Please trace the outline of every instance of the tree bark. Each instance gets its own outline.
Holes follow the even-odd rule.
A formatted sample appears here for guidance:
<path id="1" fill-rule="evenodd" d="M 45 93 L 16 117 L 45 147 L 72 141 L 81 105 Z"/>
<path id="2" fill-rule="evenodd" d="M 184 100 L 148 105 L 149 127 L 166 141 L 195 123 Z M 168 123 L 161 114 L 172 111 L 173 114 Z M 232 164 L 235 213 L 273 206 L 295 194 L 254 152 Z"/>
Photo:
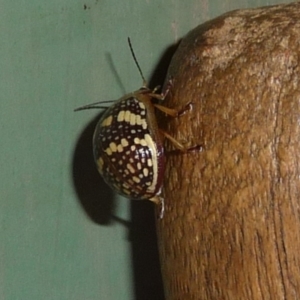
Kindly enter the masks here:
<path id="1" fill-rule="evenodd" d="M 169 153 L 164 184 L 165 209 L 164 218 L 157 221 L 158 236 L 165 290 L 167 300 L 216 299 L 300 299 L 300 96 L 300 2 L 293 4 L 230 12 L 192 30 L 182 41 L 172 60 L 168 73 L 173 82 L 172 89 L 164 103 L 167 107 L 183 107 L 188 103 L 192 103 L 192 110 L 177 119 L 159 118 L 162 127 L 179 141 L 189 146 L 200 144 L 203 148 L 201 152 Z M 171 144 L 167 142 L 167 149 L 173 149 Z"/>

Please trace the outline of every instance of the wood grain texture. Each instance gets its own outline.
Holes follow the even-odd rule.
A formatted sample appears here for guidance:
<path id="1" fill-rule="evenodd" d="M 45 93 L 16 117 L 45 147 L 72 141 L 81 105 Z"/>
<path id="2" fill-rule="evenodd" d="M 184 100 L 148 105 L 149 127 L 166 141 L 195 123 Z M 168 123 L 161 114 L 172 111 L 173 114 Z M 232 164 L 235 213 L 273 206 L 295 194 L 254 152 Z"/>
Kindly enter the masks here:
<path id="1" fill-rule="evenodd" d="M 167 300 L 192 299 L 295 299 L 300 298 L 300 208 L 299 204 L 300 186 L 300 125 L 300 57 L 300 3 L 290 4 L 252 10 L 243 10 L 231 12 L 198 27 L 191 31 L 183 40 L 174 56 L 167 76 L 173 77 L 173 87 L 164 105 L 175 107 L 193 103 L 193 110 L 178 119 L 168 121 L 167 130 L 180 141 L 203 145 L 203 152 L 178 155 L 169 155 L 164 188 L 165 200 L 165 217 L 157 222 L 160 252 Z"/>

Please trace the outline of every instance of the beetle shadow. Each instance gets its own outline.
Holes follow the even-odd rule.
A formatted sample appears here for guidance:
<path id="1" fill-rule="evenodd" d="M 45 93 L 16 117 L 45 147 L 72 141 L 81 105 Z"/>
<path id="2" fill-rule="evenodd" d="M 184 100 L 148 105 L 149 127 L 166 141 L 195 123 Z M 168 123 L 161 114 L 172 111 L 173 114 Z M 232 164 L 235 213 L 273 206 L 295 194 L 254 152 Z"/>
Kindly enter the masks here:
<path id="1" fill-rule="evenodd" d="M 100 225 L 109 225 L 112 220 L 111 216 L 114 210 L 115 204 L 113 191 L 108 187 L 99 174 L 96 167 L 93 157 L 93 150 L 92 143 L 94 130 L 100 117 L 98 116 L 91 121 L 82 132 L 78 138 L 73 156 L 72 169 L 73 182 L 77 196 L 82 207 L 90 219 L 94 222 Z"/>
<path id="2" fill-rule="evenodd" d="M 161 273 L 157 240 L 155 221 L 156 216 L 154 212 L 155 210 L 155 204 L 149 201 L 131 201 L 131 216 L 130 237 L 132 249 L 132 256 L 134 283 L 135 295 L 135 300 L 161 300 L 165 299 L 164 294 L 162 277 Z M 170 46 L 166 49 L 156 67 L 149 81 L 149 86 L 154 87 L 160 85 L 161 87 L 166 77 L 169 65 L 178 45 L 178 44 Z"/>

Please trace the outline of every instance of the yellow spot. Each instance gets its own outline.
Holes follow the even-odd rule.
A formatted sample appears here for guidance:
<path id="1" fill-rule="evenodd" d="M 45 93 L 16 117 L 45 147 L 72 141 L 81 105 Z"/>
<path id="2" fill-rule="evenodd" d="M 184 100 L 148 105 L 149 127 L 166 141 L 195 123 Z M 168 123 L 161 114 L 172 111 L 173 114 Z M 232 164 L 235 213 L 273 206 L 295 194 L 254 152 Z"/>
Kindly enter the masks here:
<path id="1" fill-rule="evenodd" d="M 121 142 L 122 146 L 125 147 L 129 145 L 127 139 L 123 138 L 122 137 Z"/>
<path id="2" fill-rule="evenodd" d="M 139 102 L 139 105 L 142 110 L 145 110 L 145 105 L 141 102 Z"/>
<path id="3" fill-rule="evenodd" d="M 112 155 L 112 151 L 111 148 L 108 148 L 104 151 L 108 154 L 106 155 L 110 155 L 108 156 Z"/>
<path id="4" fill-rule="evenodd" d="M 123 183 L 122 186 L 127 189 L 129 188 L 129 185 L 127 183 Z"/>
<path id="5" fill-rule="evenodd" d="M 138 122 L 135 121 L 137 121 L 137 117 L 140 117 L 138 116 L 133 113 L 131 113 L 130 115 L 130 119 L 129 122 L 130 120 L 130 125 L 134 125 Z"/>
<path id="6" fill-rule="evenodd" d="M 150 168 L 152 165 L 152 160 L 151 159 L 147 159 L 147 164 Z"/>
<path id="7" fill-rule="evenodd" d="M 127 164 L 127 168 L 131 173 L 135 173 L 135 171 L 131 164 Z"/>
<path id="8" fill-rule="evenodd" d="M 147 124 L 145 120 L 143 119 L 142 125 L 143 129 L 146 129 L 147 128 Z"/>
<path id="9" fill-rule="evenodd" d="M 130 117 L 131 113 L 130 111 L 126 111 L 124 117 L 124 121 L 129 122 L 130 121 Z"/>
<path id="10" fill-rule="evenodd" d="M 102 171 L 104 163 L 103 159 L 100 157 L 97 161 L 98 168 L 101 172 Z"/>
<path id="11" fill-rule="evenodd" d="M 128 179 L 127 181 L 130 185 L 134 185 L 134 181 L 132 179 Z"/>
<path id="12" fill-rule="evenodd" d="M 138 177 L 134 176 L 132 178 L 134 182 L 139 183 L 140 183 L 140 179 Z"/>
<path id="13" fill-rule="evenodd" d="M 142 124 L 142 120 L 140 116 L 141 115 L 137 115 L 136 117 L 136 121 L 137 125 L 141 125 Z"/>
<path id="14" fill-rule="evenodd" d="M 132 150 L 130 151 L 134 151 L 136 148 L 135 144 L 134 146 L 133 144 L 130 149 Z"/>
<path id="15" fill-rule="evenodd" d="M 140 139 L 138 138 L 134 138 L 134 143 L 136 144 L 140 144 Z"/>
<path id="16" fill-rule="evenodd" d="M 149 173 L 149 170 L 146 168 L 144 168 L 143 171 L 144 176 L 147 177 Z"/>
<path id="17" fill-rule="evenodd" d="M 123 111 L 120 111 L 117 117 L 117 121 L 120 122 L 124 121 L 125 111 L 121 110 Z"/>
<path id="18" fill-rule="evenodd" d="M 116 152 L 117 151 L 117 147 L 116 143 L 112 142 L 109 144 L 109 146 L 112 152 Z"/>
<path id="19" fill-rule="evenodd" d="M 122 191 L 124 194 L 129 195 L 130 195 L 130 191 L 127 189 L 123 188 Z"/>
<path id="20" fill-rule="evenodd" d="M 147 146 L 147 141 L 145 139 L 141 139 L 140 142 L 141 145 L 143 146 Z"/>
<path id="21" fill-rule="evenodd" d="M 118 144 L 117 149 L 117 151 L 121 153 L 121 151 L 122 153 L 124 149 L 123 148 L 121 144 Z"/>
<path id="22" fill-rule="evenodd" d="M 114 117 L 110 116 L 106 118 L 105 118 L 102 123 L 101 126 L 110 126 L 112 122 L 113 118 Z"/>

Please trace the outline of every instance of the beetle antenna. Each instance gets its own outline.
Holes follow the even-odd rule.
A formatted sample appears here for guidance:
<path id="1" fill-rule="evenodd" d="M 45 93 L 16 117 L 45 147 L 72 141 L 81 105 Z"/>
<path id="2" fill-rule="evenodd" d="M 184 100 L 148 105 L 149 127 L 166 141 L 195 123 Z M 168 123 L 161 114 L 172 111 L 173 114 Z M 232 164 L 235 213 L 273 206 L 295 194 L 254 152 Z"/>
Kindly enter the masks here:
<path id="1" fill-rule="evenodd" d="M 116 101 L 114 100 L 106 100 L 108 101 L 103 101 L 97 102 L 83 106 L 79 107 L 73 110 L 76 112 L 77 111 L 89 109 L 105 109 L 109 107 L 102 106 L 99 104 L 107 103 L 111 103 Z"/>
<path id="2" fill-rule="evenodd" d="M 128 42 L 132 56 L 137 67 L 142 78 L 143 82 L 143 86 L 145 87 L 147 86 L 146 81 L 143 74 L 138 62 L 134 52 L 133 49 L 130 38 L 128 36 Z"/>

